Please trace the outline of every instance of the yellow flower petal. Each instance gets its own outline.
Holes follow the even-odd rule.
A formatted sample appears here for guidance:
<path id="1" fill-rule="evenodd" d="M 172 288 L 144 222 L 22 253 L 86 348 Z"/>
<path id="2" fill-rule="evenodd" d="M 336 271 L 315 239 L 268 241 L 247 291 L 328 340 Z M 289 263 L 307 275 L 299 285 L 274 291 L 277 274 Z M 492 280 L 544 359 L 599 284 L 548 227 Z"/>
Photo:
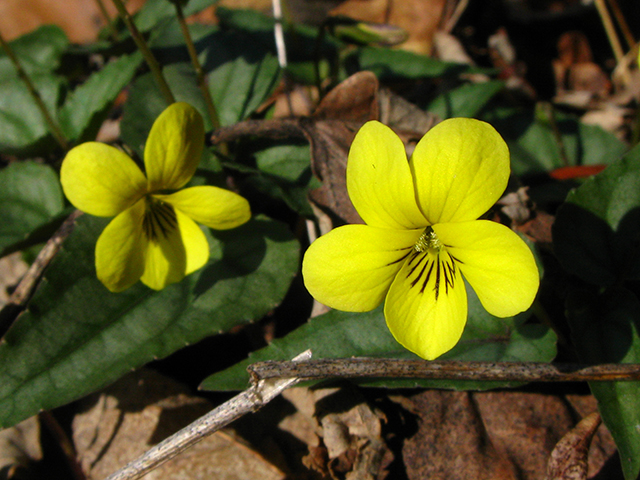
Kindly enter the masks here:
<path id="1" fill-rule="evenodd" d="M 428 360 L 436 358 L 454 347 L 461 337 L 467 318 L 467 298 L 464 282 L 453 259 L 443 250 L 438 254 L 426 253 L 415 253 L 406 260 L 391 286 L 384 307 L 386 321 L 389 329 L 398 342 L 409 350 Z"/>
<path id="2" fill-rule="evenodd" d="M 379 228 L 410 229 L 425 227 L 428 223 L 420 211 L 416 202 L 413 180 L 403 143 L 390 128 L 376 121 L 372 121 L 365 124 L 358 132 L 352 144 L 349 154 L 347 166 L 347 188 L 352 203 L 366 224 Z"/>
<path id="3" fill-rule="evenodd" d="M 185 185 L 192 177 L 200 161 L 204 143 L 204 126 L 202 117 L 195 108 L 186 103 L 175 103 L 166 108 L 161 115 L 154 122 L 145 146 L 144 158 L 149 190 L 151 192 L 168 189 L 178 189 Z"/>
<path id="4" fill-rule="evenodd" d="M 145 221 L 145 231 L 149 240 L 147 246 L 145 268 L 140 281 L 152 289 L 160 290 L 173 283 L 179 282 L 188 274 L 204 266 L 209 259 L 209 246 L 204 234 L 197 224 L 186 215 L 166 204 L 151 200 L 147 210 Z"/>
<path id="5" fill-rule="evenodd" d="M 61 166 L 60 179 L 65 195 L 76 208 L 92 215 L 99 216 L 114 216 L 130 207 L 146 193 L 146 180 L 143 174 L 136 164 L 126 154 L 111 146 L 96 142 L 87 142 L 75 147 L 68 152 Z"/>
<path id="6" fill-rule="evenodd" d="M 500 317 L 512 316 L 529 308 L 535 298 L 539 285 L 539 273 L 531 250 L 517 234 L 504 225 L 485 220 L 480 220 L 455 224 L 440 224 L 432 226 L 435 232 L 446 247 L 447 251 L 461 262 L 459 267 L 465 278 L 474 289 L 486 310 L 493 315 Z"/>
<path id="7" fill-rule="evenodd" d="M 370 311 L 381 303 L 395 275 L 402 265 L 402 261 L 412 250 L 414 244 L 422 232 L 418 230 L 397 230 L 383 229 L 362 225 L 346 225 L 337 228 L 313 242 L 305 254 L 302 266 L 302 272 L 305 285 L 313 297 L 323 304 L 345 311 Z"/>
<path id="8" fill-rule="evenodd" d="M 98 239 L 95 251 L 95 262 L 98 279 L 112 292 L 120 292 L 135 284 L 140 278 L 143 272 L 147 239 L 143 231 L 143 221 L 145 209 L 145 200 L 140 200 L 135 205 L 116 216 L 107 226 Z"/>
<path id="9" fill-rule="evenodd" d="M 244 223 L 250 219 L 251 213 L 248 201 L 241 196 L 233 192 L 213 186 L 198 186 L 181 190 L 170 195 L 155 195 L 155 197 L 170 204 L 197 222 L 214 229 L 221 230 L 234 228 Z"/>
<path id="10" fill-rule="evenodd" d="M 416 184 L 417 200 L 422 211 L 431 224 L 455 222 L 475 220 L 483 214 L 498 200 L 505 189 L 508 181 L 510 170 L 509 152 L 506 144 L 492 126 L 479 120 L 460 118 L 454 118 L 442 122 L 429 131 L 416 146 L 410 162 Z"/>

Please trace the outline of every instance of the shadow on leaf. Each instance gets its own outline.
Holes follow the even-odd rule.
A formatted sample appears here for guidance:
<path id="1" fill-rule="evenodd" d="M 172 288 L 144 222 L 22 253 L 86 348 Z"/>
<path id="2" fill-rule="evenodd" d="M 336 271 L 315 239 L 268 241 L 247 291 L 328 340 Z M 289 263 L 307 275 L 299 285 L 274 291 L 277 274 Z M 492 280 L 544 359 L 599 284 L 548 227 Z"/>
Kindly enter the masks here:
<path id="1" fill-rule="evenodd" d="M 287 230 L 280 228 L 272 221 L 256 218 L 235 229 L 226 231 L 211 231 L 213 237 L 221 243 L 222 257 L 211 263 L 204 268 L 193 290 L 194 295 L 199 296 L 205 293 L 221 280 L 246 276 L 258 269 L 265 258 L 269 242 L 280 243 L 290 241 L 291 237 Z"/>

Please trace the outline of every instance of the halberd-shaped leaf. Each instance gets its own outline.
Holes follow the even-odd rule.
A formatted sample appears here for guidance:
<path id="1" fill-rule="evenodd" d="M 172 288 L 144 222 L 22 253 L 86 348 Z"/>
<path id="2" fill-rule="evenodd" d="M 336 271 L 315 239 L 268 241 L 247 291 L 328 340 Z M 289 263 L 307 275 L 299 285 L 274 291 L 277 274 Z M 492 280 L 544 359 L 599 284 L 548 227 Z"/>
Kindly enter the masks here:
<path id="1" fill-rule="evenodd" d="M 111 294 L 96 278 L 93 253 L 96 240 L 107 220 L 85 215 L 78 222 L 75 230 L 49 268 L 47 274 L 27 310 L 14 324 L 0 345 L 0 429 L 9 426 L 44 409 L 57 407 L 87 394 L 112 382 L 130 370 L 156 358 L 160 358 L 205 337 L 260 318 L 282 300 L 298 267 L 298 245 L 285 225 L 265 218 L 257 218 L 234 230 L 208 233 L 211 255 L 209 263 L 201 270 L 157 293 L 139 284 L 120 294 Z"/>

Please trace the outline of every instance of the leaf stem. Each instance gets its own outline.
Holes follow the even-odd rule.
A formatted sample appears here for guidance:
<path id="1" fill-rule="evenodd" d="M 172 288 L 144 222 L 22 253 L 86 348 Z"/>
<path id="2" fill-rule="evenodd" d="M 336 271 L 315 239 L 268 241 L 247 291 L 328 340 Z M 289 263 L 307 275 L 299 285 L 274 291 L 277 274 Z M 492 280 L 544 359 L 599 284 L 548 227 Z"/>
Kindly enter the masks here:
<path id="1" fill-rule="evenodd" d="M 175 103 L 175 99 L 162 73 L 161 67 L 148 46 L 144 38 L 136 26 L 131 16 L 125 7 L 121 0 L 112 0 L 120 16 L 129 30 L 138 48 L 143 55 L 155 79 L 166 102 L 169 104 Z"/>
<path id="2" fill-rule="evenodd" d="M 35 102 L 51 132 L 56 141 L 65 152 L 69 149 L 69 143 L 59 126 L 53 118 L 39 93 L 26 72 L 23 68 L 19 60 L 8 43 L 4 39 L 0 33 L 0 46 L 4 51 L 16 69 L 19 77 L 24 83 Z"/>

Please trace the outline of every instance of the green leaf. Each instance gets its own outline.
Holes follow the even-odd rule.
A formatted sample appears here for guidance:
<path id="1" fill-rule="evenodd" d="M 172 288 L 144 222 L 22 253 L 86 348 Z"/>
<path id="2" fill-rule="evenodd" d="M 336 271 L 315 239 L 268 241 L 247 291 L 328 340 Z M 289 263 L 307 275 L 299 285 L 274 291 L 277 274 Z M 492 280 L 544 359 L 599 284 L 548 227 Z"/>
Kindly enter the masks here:
<path id="1" fill-rule="evenodd" d="M 0 89 L 3 93 L 0 97 L 0 149 L 3 153 L 26 157 L 50 154 L 52 149 L 56 147 L 49 132 L 49 128 L 23 80 L 19 78 L 15 67 L 6 54 L 0 50 Z M 10 45 L 23 68 L 27 73 L 51 115 L 55 118 L 62 85 L 64 80 L 53 72 L 59 67 L 62 55 L 69 45 L 67 37 L 60 28 L 52 26 L 44 26 L 11 42 Z"/>
<path id="2" fill-rule="evenodd" d="M 565 269 L 587 282 L 597 285 L 612 285 L 621 280 L 640 280 L 640 246 L 637 240 L 640 236 L 640 188 L 640 147 L 636 147 L 599 174 L 585 181 L 581 186 L 570 193 L 565 204 L 560 207 L 553 228 L 554 249 L 559 260 Z"/>
<path id="3" fill-rule="evenodd" d="M 489 81 L 487 82 L 474 84 L 472 83 L 466 84 L 442 94 L 432 101 L 426 110 L 439 116 L 444 119 L 455 117 L 465 117 L 474 118 L 489 102 L 492 98 L 504 88 L 504 81 Z"/>
<path id="4" fill-rule="evenodd" d="M 201 55 L 204 69 L 208 74 L 208 82 L 212 97 L 217 110 L 220 122 L 224 126 L 231 125 L 248 117 L 262 104 L 273 91 L 280 78 L 280 70 L 278 61 L 271 48 L 263 42 L 257 43 L 253 37 L 245 32 L 221 31 L 210 37 L 210 42 Z"/>
<path id="5" fill-rule="evenodd" d="M 339 15 L 331 16 L 327 19 L 329 27 L 333 34 L 341 40 L 359 45 L 371 45 L 389 47 L 404 43 L 408 38 L 408 32 L 402 28 L 394 25 L 389 24 L 373 23 L 355 20 L 349 17 Z"/>
<path id="6" fill-rule="evenodd" d="M 482 119 L 492 124 L 501 134 L 509 146 L 513 173 L 518 176 L 548 172 L 566 165 L 561 153 L 561 146 L 549 122 L 542 121 L 531 112 L 522 112 L 509 109 L 497 109 L 491 111 L 483 112 Z M 567 161 L 569 165 L 608 165 L 627 150 L 627 146 L 610 133 L 597 126 L 587 125 L 579 121 L 577 117 L 556 112 L 556 122 Z"/>
<path id="7" fill-rule="evenodd" d="M 154 121 L 167 106 L 167 104 L 151 74 L 146 74 L 136 79 L 132 87 L 130 96 L 124 107 L 123 117 L 121 123 L 121 136 L 124 142 L 142 157 L 147 137 Z M 197 86 L 196 76 L 190 63 L 177 63 L 169 65 L 163 69 L 163 73 L 177 101 L 184 101 L 195 107 L 203 115 L 206 130 L 212 129 L 201 92 Z"/>
<path id="8" fill-rule="evenodd" d="M 136 14 L 134 18 L 137 27 L 140 31 L 145 32 L 155 27 L 158 23 L 167 18 L 176 16 L 176 10 L 174 5 L 168 0 L 147 0 L 142 8 Z M 185 16 L 191 15 L 203 10 L 208 7 L 216 4 L 219 0 L 190 0 L 183 9 Z"/>
<path id="9" fill-rule="evenodd" d="M 131 80 L 142 59 L 141 53 L 137 52 L 131 55 L 124 55 L 118 59 L 109 63 L 101 70 L 93 75 L 83 84 L 74 90 L 60 111 L 60 124 L 68 139 L 77 142 L 93 140 L 98 131 L 116 97 Z"/>
<path id="10" fill-rule="evenodd" d="M 26 239 L 31 232 L 47 223 L 62 212 L 64 205 L 62 190 L 57 175 L 51 167 L 31 161 L 15 162 L 0 171 L 0 210 L 2 217 L 0 224 L 0 252 L 9 247 Z"/>
<path id="11" fill-rule="evenodd" d="M 200 388 L 207 390 L 240 390 L 246 388 L 248 380 L 247 365 L 255 362 L 269 360 L 289 360 L 307 349 L 311 349 L 315 358 L 348 358 L 353 356 L 397 358 L 402 359 L 418 358 L 397 343 L 387 328 L 381 306 L 372 312 L 356 313 L 333 311 L 313 319 L 283 338 L 274 340 L 269 346 L 251 354 L 247 360 L 205 379 Z M 453 360 L 514 361 L 550 361 L 556 356 L 555 335 L 546 327 L 539 325 L 523 325 L 528 313 L 515 318 L 499 319 L 488 314 L 481 305 L 474 291 L 467 286 L 469 298 L 469 318 L 462 338 L 456 347 L 441 358 Z M 383 387 L 416 387 L 470 389 L 487 389 L 507 385 L 503 383 L 485 382 L 386 379 L 377 381 L 361 381 L 368 385 Z"/>
<path id="12" fill-rule="evenodd" d="M 301 144 L 281 143 L 255 153 L 257 166 L 260 170 L 271 175 L 279 177 L 291 183 L 307 182 L 310 171 L 310 148 L 308 143 Z"/>
<path id="13" fill-rule="evenodd" d="M 2 93 L 0 97 L 0 149 L 3 153 L 21 156 L 33 156 L 50 153 L 52 148 L 53 140 L 49 133 L 47 124 L 42 114 L 24 83 L 16 76 L 12 79 L 0 80 L 0 89 Z M 31 79 L 50 113 L 55 113 L 63 79 L 52 74 L 42 73 L 31 75 Z"/>
<path id="14" fill-rule="evenodd" d="M 370 70 L 382 81 L 400 78 L 414 79 L 439 77 L 444 75 L 463 72 L 470 69 L 467 65 L 445 62 L 408 51 L 374 47 L 364 47 L 356 54 L 360 70 Z"/>
<path id="15" fill-rule="evenodd" d="M 624 288 L 612 287 L 597 295 L 592 292 L 575 292 L 567 299 L 567 316 L 570 324 L 573 341 L 581 361 L 587 363 L 640 363 L 640 302 L 635 294 Z M 625 478 L 629 480 L 637 479 L 640 472 L 640 383 L 636 381 L 627 382 L 589 382 L 592 392 L 598 401 L 598 406 L 604 422 L 613 436 L 620 455 L 621 463 Z"/>
<path id="16" fill-rule="evenodd" d="M 216 14 L 222 26 L 226 28 L 232 28 L 242 30 L 253 33 L 273 34 L 273 30 L 275 22 L 273 18 L 251 9 L 238 9 L 221 6 L 216 9 Z"/>
<path id="17" fill-rule="evenodd" d="M 241 185 L 241 191 L 255 191 L 260 192 L 268 197 L 267 202 L 277 199 L 282 200 L 294 211 L 303 216 L 312 217 L 313 212 L 308 199 L 309 190 L 320 187 L 320 181 L 311 173 L 310 162 L 310 148 L 308 144 L 290 143 L 282 142 L 258 151 L 254 154 L 258 169 L 236 162 L 224 162 L 225 167 L 243 174 Z"/>
<path id="18" fill-rule="evenodd" d="M 149 289 L 140 283 L 120 294 L 111 294 L 95 277 L 93 252 L 97 238 L 109 220 L 84 215 L 49 268 L 27 311 L 12 326 L 0 347 L 0 429 L 14 424 L 42 410 L 57 407 L 105 386 L 131 370 L 155 358 L 164 357 L 189 344 L 211 335 L 261 318 L 282 300 L 298 267 L 298 245 L 285 225 L 265 218 L 256 218 L 237 229 L 221 232 L 207 231 L 211 248 L 211 259 L 205 267 L 182 281 L 158 292 Z"/>
<path id="19" fill-rule="evenodd" d="M 59 67 L 61 56 L 69 45 L 69 41 L 63 31 L 58 26 L 47 25 L 41 27 L 34 31 L 24 35 L 9 43 L 10 47 L 18 58 L 22 67 L 28 74 L 53 72 Z M 0 50 L 0 80 L 17 77 L 16 69 L 4 51 Z"/>

